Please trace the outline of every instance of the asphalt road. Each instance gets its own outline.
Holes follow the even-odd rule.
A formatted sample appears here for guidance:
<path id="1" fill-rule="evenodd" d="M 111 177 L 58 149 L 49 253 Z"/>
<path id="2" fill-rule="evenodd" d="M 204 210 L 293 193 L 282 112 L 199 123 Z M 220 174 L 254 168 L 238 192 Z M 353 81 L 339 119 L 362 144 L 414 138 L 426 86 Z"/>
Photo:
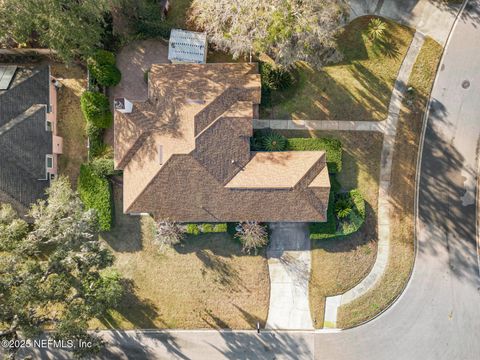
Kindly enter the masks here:
<path id="1" fill-rule="evenodd" d="M 432 94 L 431 109 L 428 119 L 422 156 L 419 192 L 419 220 L 417 230 L 418 249 L 414 271 L 411 281 L 405 292 L 395 305 L 380 317 L 366 325 L 339 333 L 317 335 L 315 339 L 315 359 L 356 360 L 401 360 L 480 359 L 480 280 L 476 244 L 476 219 L 475 202 L 478 142 L 480 129 L 480 1 L 470 1 L 458 22 L 448 44 Z"/>

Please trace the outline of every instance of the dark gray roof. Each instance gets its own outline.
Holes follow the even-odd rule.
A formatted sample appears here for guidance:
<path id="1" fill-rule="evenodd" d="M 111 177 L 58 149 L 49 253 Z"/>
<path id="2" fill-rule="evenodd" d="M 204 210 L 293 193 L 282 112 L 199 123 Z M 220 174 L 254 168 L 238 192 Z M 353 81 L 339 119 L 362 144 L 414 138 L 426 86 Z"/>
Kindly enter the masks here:
<path id="1" fill-rule="evenodd" d="M 49 101 L 49 67 L 41 67 L 30 76 L 17 83 L 13 83 L 9 90 L 0 93 L 0 191 L 14 199 L 26 208 L 38 199 L 44 197 L 45 189 L 50 183 L 46 180 L 46 155 L 52 153 L 52 133 L 46 130 L 46 112 Z"/>

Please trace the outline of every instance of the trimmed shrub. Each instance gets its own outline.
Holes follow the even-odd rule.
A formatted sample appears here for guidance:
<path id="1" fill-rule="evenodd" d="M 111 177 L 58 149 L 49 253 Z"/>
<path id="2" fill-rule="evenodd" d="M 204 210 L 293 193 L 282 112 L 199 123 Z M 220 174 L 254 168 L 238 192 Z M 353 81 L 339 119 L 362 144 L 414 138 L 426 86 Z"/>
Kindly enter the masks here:
<path id="1" fill-rule="evenodd" d="M 192 235 L 198 235 L 200 234 L 200 230 L 197 224 L 187 224 L 186 229 L 186 233 Z"/>
<path id="2" fill-rule="evenodd" d="M 346 193 L 335 196 L 332 190 L 330 194 L 329 205 L 327 213 L 327 222 L 323 223 L 310 223 L 310 239 L 316 240 L 320 239 L 339 238 L 352 234 L 359 230 L 365 221 L 365 203 L 362 195 L 356 188 Z M 351 208 L 347 216 L 339 219 L 335 216 L 335 207 L 339 200 L 347 201 L 351 207 Z"/>
<path id="3" fill-rule="evenodd" d="M 85 91 L 81 97 L 81 109 L 84 116 L 88 122 L 92 124 L 98 128 L 109 128 L 111 125 L 113 120 L 113 116 L 110 110 L 108 98 L 101 93 L 97 92 Z"/>
<path id="4" fill-rule="evenodd" d="M 114 162 L 112 158 L 96 158 L 90 162 L 90 166 L 91 166 L 93 171 L 99 176 L 101 176 L 105 177 L 114 175 L 118 173 L 120 173 L 114 169 Z"/>
<path id="5" fill-rule="evenodd" d="M 112 218 L 112 192 L 110 184 L 104 176 L 98 176 L 90 164 L 81 164 L 77 187 L 78 193 L 86 208 L 91 209 L 95 209 L 97 213 L 101 230 L 106 231 L 111 230 Z"/>
<path id="6" fill-rule="evenodd" d="M 217 223 L 219 224 L 215 224 L 213 228 L 213 232 L 218 233 L 222 233 L 227 232 L 227 224 L 225 223 Z"/>
<path id="7" fill-rule="evenodd" d="M 121 78 L 121 73 L 115 64 L 115 55 L 109 51 L 103 50 L 97 50 L 94 55 L 87 60 L 88 69 L 89 69 L 91 76 L 95 78 L 98 84 L 105 86 L 115 86 L 120 82 Z"/>
<path id="8" fill-rule="evenodd" d="M 104 130 L 97 127 L 91 123 L 87 123 L 87 134 L 89 141 L 89 153 L 91 158 L 99 157 L 104 153 L 107 147 L 103 142 L 103 138 Z"/>
<path id="9" fill-rule="evenodd" d="M 283 136 L 275 132 L 270 132 L 270 133 L 266 135 L 263 139 L 263 146 L 265 150 L 270 151 L 283 151 L 286 149 L 287 143 L 287 139 Z"/>
<path id="10" fill-rule="evenodd" d="M 186 224 L 186 233 L 192 235 L 197 235 L 209 233 L 218 233 L 227 232 L 227 224 L 225 223 L 203 223 L 199 224 L 194 223 L 190 224 Z"/>
<path id="11" fill-rule="evenodd" d="M 326 159 L 329 172 L 333 174 L 341 171 L 342 167 L 342 146 L 340 141 L 336 139 L 330 138 L 288 138 L 286 148 L 287 151 L 305 151 L 322 150 L 326 152 Z"/>

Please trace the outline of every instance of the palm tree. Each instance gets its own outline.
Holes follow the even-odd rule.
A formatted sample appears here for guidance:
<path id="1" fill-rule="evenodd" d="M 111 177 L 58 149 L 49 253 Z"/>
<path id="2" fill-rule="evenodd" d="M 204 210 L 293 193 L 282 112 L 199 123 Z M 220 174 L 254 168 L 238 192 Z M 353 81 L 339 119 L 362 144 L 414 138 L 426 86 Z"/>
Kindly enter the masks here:
<path id="1" fill-rule="evenodd" d="M 368 25 L 367 32 L 368 37 L 373 41 L 381 41 L 385 40 L 387 29 L 387 23 L 386 23 L 379 18 L 375 18 L 371 19 Z"/>

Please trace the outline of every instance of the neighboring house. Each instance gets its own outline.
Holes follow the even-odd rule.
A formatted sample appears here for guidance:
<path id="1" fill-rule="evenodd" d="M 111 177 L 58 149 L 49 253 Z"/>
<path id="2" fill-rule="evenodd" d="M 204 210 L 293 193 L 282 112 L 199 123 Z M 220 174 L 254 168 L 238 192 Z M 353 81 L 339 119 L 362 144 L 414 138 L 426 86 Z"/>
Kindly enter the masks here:
<path id="1" fill-rule="evenodd" d="M 170 34 L 169 43 L 168 59 L 173 63 L 206 63 L 207 53 L 207 39 L 205 33 L 195 32 L 178 29 L 172 29 Z"/>
<path id="2" fill-rule="evenodd" d="M 145 102 L 131 102 L 126 99 L 117 99 L 116 104 L 114 132 L 114 155 L 115 167 L 123 170 L 124 213 L 133 214 L 150 213 L 156 218 L 182 222 L 258 221 L 263 222 L 288 221 L 326 221 L 330 186 L 324 151 L 266 152 L 250 152 L 250 138 L 253 133 L 253 118 L 257 110 L 261 95 L 260 78 L 255 64 L 213 64 L 175 64 L 153 65 L 150 72 L 148 87 L 149 99 Z"/>
<path id="3" fill-rule="evenodd" d="M 45 196 L 45 190 L 49 185 L 50 181 L 57 173 L 57 156 L 62 153 L 62 138 L 57 136 L 57 96 L 56 81 L 50 74 L 49 66 L 44 66 L 37 69 L 15 67 L 13 71 L 3 71 L 4 74 L 8 72 L 13 76 L 6 86 L 0 90 L 0 202 L 7 202 L 12 204 L 21 214 L 25 214 L 32 203 Z M 7 68 L 12 69 L 11 65 L 7 66 L 0 65 L 0 73 Z"/>

